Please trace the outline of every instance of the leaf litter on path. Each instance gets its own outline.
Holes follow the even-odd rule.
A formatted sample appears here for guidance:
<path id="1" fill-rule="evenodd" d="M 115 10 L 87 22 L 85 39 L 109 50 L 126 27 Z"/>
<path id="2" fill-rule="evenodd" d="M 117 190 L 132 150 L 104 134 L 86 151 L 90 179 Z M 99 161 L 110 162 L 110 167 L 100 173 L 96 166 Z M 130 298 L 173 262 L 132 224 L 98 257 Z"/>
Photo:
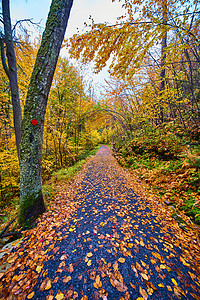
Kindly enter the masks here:
<path id="1" fill-rule="evenodd" d="M 41 218 L 35 228 L 24 233 L 23 243 L 17 246 L 13 251 L 11 255 L 7 254 L 2 257 L 2 264 L 11 261 L 11 268 L 1 274 L 0 292 L 4 299 L 109 299 L 199 299 L 200 291 L 199 260 L 199 248 L 197 236 L 189 220 L 186 220 L 189 225 L 187 233 L 182 231 L 172 217 L 172 212 L 150 194 L 125 170 L 118 165 L 107 146 L 102 146 L 96 156 L 90 159 L 69 190 L 65 190 L 64 186 L 60 187 L 58 198 Z"/>

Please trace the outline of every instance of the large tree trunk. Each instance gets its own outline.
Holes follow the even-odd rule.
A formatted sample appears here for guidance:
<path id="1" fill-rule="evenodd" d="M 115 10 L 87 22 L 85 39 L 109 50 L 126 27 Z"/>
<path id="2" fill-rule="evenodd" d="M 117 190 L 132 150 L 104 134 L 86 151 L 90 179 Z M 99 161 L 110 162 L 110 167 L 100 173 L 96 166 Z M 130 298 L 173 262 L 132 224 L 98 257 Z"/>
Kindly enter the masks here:
<path id="1" fill-rule="evenodd" d="M 4 55 L 4 41 L 1 42 L 1 55 L 3 64 L 5 71 L 8 76 L 10 85 L 11 95 L 12 100 L 13 114 L 15 132 L 17 151 L 19 157 L 19 151 L 21 136 L 21 131 L 22 113 L 20 103 L 18 86 L 17 75 L 16 59 L 15 54 L 13 42 L 12 35 L 11 21 L 10 14 L 9 0 L 2 0 L 2 6 L 3 18 L 5 35 L 6 53 L 7 58 L 8 62 L 8 71 L 7 69 L 6 60 L 5 62 Z"/>
<path id="2" fill-rule="evenodd" d="M 73 0 L 53 0 L 50 9 L 45 30 L 42 37 L 41 45 L 38 52 L 28 91 L 24 112 L 24 117 L 22 123 L 22 135 L 20 149 L 20 210 L 19 221 L 22 226 L 28 225 L 34 221 L 45 209 L 42 192 L 42 180 L 41 176 L 42 156 L 43 131 L 46 108 L 48 96 L 52 81 L 61 46 L 64 36 Z"/>

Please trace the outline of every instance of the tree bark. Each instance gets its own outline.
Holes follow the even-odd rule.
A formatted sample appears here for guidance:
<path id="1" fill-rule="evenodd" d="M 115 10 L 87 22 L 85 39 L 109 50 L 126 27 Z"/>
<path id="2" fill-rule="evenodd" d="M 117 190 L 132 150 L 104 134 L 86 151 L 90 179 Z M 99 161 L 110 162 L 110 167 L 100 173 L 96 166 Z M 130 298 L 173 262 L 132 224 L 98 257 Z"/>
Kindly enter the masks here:
<path id="1" fill-rule="evenodd" d="M 42 180 L 41 176 L 42 154 L 43 133 L 44 121 L 48 96 L 58 58 L 61 46 L 64 36 L 73 0 L 52 0 L 50 10 L 47 21 L 45 30 L 42 37 L 41 45 L 38 52 L 33 72 L 31 78 L 24 110 L 24 117 L 22 123 L 22 135 L 20 149 L 20 208 L 19 223 L 23 226 L 30 225 L 39 215 L 43 213 L 45 209 L 42 192 Z"/>
<path id="2" fill-rule="evenodd" d="M 160 76 L 161 80 L 160 85 L 160 97 L 162 97 L 163 92 L 165 89 L 165 75 L 166 71 L 165 67 L 166 61 L 166 56 L 167 38 L 167 30 L 166 26 L 167 22 L 167 2 L 166 0 L 162 0 L 162 4 L 163 24 L 163 31 L 161 45 L 161 71 Z M 159 106 L 160 122 L 163 123 L 164 121 L 164 115 L 161 100 L 159 102 Z"/>
<path id="3" fill-rule="evenodd" d="M 1 43 L 1 54 L 2 60 L 6 74 L 8 75 L 10 85 L 12 104 L 13 110 L 13 114 L 15 133 L 16 143 L 18 155 L 19 158 L 19 153 L 21 137 L 21 130 L 22 114 L 19 96 L 18 84 L 17 77 L 17 73 L 16 60 L 13 42 L 12 35 L 10 12 L 9 0 L 2 0 L 2 7 L 4 27 L 5 37 L 6 50 L 6 54 L 8 62 L 8 71 L 7 69 L 6 62 L 4 61 L 4 42 Z"/>

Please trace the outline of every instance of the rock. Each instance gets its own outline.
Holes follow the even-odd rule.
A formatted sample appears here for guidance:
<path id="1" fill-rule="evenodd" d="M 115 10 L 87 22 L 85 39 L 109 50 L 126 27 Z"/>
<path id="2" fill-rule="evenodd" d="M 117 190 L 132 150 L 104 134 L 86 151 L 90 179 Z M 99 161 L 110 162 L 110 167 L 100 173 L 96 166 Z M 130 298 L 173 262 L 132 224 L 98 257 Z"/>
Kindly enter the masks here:
<path id="1" fill-rule="evenodd" d="M 7 250 L 8 248 L 11 253 L 12 249 L 22 242 L 24 240 L 21 238 L 19 239 L 14 241 L 6 244 L 1 250 L 0 255 L 0 259 L 2 258 L 5 253 L 7 253 L 6 249 Z"/>

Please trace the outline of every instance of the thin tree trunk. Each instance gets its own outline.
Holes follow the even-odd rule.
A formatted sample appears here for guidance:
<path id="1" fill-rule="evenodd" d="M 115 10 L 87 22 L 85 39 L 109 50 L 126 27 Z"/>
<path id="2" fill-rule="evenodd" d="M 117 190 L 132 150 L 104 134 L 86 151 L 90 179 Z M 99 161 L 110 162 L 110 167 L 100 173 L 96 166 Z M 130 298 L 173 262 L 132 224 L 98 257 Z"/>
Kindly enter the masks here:
<path id="1" fill-rule="evenodd" d="M 166 69 L 165 71 L 166 57 L 167 38 L 167 31 L 166 27 L 167 19 L 167 5 L 166 0 L 162 0 L 162 4 L 163 22 L 163 35 L 161 45 L 161 71 L 160 76 L 161 80 L 160 85 L 160 97 L 162 97 L 163 92 L 165 88 L 165 77 Z M 159 102 L 159 106 L 160 122 L 163 123 L 164 121 L 164 114 L 163 112 L 161 100 Z"/>
<path id="2" fill-rule="evenodd" d="M 73 0 L 52 0 L 50 10 L 47 21 L 45 30 L 42 37 L 41 45 L 38 52 L 27 95 L 24 111 L 24 117 L 22 123 L 22 136 L 20 148 L 20 210 L 19 221 L 23 226 L 32 223 L 45 209 L 42 192 L 42 180 L 41 176 L 42 154 L 43 132 L 45 114 L 48 96 L 56 66 L 61 46 L 64 36 Z"/>
<path id="3" fill-rule="evenodd" d="M 8 61 L 8 71 L 6 66 L 4 63 L 4 68 L 9 79 L 11 94 L 12 103 L 13 111 L 14 126 L 15 130 L 16 143 L 18 155 L 19 157 L 19 152 L 21 137 L 21 131 L 22 113 L 20 103 L 18 86 L 17 75 L 16 59 L 15 54 L 13 42 L 12 35 L 11 21 L 10 14 L 9 0 L 2 0 L 2 6 L 3 18 L 5 35 L 6 53 Z M 2 61 L 4 60 L 4 44 L 2 41 L 1 47 L 1 51 Z"/>

